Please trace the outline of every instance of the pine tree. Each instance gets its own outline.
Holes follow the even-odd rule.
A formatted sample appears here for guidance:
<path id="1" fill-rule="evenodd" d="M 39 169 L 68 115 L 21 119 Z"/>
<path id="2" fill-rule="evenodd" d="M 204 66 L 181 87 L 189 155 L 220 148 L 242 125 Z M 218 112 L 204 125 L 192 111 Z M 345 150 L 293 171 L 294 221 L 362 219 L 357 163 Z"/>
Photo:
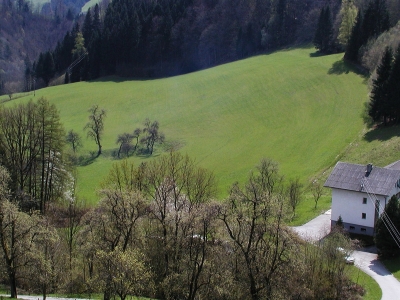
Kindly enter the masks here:
<path id="1" fill-rule="evenodd" d="M 47 87 L 49 84 L 50 80 L 54 77 L 55 73 L 55 67 L 52 53 L 51 52 L 47 52 L 44 54 L 40 54 L 36 69 L 36 71 L 37 77 L 42 78 L 46 85 Z"/>
<path id="2" fill-rule="evenodd" d="M 67 70 L 65 74 L 64 83 L 66 84 L 70 83 L 69 73 Z"/>
<path id="3" fill-rule="evenodd" d="M 361 30 L 361 34 L 362 44 L 366 44 L 371 37 L 376 37 L 383 32 L 389 29 L 390 25 L 389 16 L 386 5 L 385 0 L 375 0 L 370 2 L 366 11 L 364 15 L 363 22 Z"/>
<path id="4" fill-rule="evenodd" d="M 385 224 L 389 218 L 394 225 L 398 231 L 400 229 L 399 222 L 400 213 L 399 204 L 397 197 L 393 196 L 389 201 L 384 211 L 384 212 L 378 220 L 375 226 L 375 241 L 376 245 L 379 250 L 381 258 L 389 258 L 400 254 L 399 248 L 392 236 L 388 230 Z M 386 222 L 382 221 L 382 217 L 384 217 Z"/>
<path id="5" fill-rule="evenodd" d="M 392 117 L 396 119 L 397 123 L 400 119 L 400 64 L 400 45 L 399 45 L 396 52 L 394 56 L 394 61 L 392 66 L 390 75 L 388 79 L 388 92 L 390 111 L 392 113 Z"/>
<path id="6" fill-rule="evenodd" d="M 377 78 L 373 80 L 373 87 L 371 92 L 371 96 L 369 106 L 369 116 L 376 122 L 383 120 L 383 121 L 386 126 L 387 117 L 391 116 L 390 115 L 390 109 L 388 95 L 388 81 L 391 71 L 392 61 L 393 57 L 391 49 L 387 47 L 381 60 L 380 64 L 377 69 Z"/>
<path id="7" fill-rule="evenodd" d="M 316 49 L 323 53 L 329 53 L 332 49 L 332 36 L 333 30 L 330 10 L 329 6 L 327 7 L 322 9 L 320 15 L 319 19 L 313 42 Z"/>
<path id="8" fill-rule="evenodd" d="M 90 8 L 89 8 L 86 14 L 84 22 L 82 28 L 82 33 L 85 43 L 85 48 L 86 46 L 87 48 L 91 41 L 93 30 L 93 22 Z"/>
<path id="9" fill-rule="evenodd" d="M 95 31 L 100 32 L 101 28 L 100 13 L 100 9 L 98 4 L 97 2 L 94 8 L 93 19 L 92 23 L 94 32 Z"/>
<path id="10" fill-rule="evenodd" d="M 363 22 L 361 11 L 358 11 L 358 13 L 347 45 L 346 50 L 344 57 L 345 60 L 354 61 L 355 63 L 358 59 L 358 52 L 362 44 L 361 33 L 362 22 Z"/>
<path id="11" fill-rule="evenodd" d="M 358 53 L 361 46 L 366 44 L 369 39 L 377 37 L 380 34 L 390 28 L 389 15 L 387 9 L 385 0 L 372 0 L 369 4 L 363 15 L 361 15 L 361 11 L 359 11 L 357 16 L 356 21 L 351 34 L 344 58 L 347 60 L 358 62 Z"/>

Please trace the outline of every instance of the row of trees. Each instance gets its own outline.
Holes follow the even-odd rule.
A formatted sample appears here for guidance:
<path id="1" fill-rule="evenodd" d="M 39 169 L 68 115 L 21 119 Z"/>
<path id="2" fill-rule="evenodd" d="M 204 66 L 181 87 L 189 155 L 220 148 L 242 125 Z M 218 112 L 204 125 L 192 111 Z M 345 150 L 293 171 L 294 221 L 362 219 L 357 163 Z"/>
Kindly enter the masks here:
<path id="1" fill-rule="evenodd" d="M 124 133 L 119 135 L 115 143 L 120 144 L 117 155 L 119 159 L 122 152 L 128 157 L 131 152 L 135 152 L 138 148 L 139 142 L 145 146 L 145 152 L 151 155 L 153 154 L 154 147 L 155 143 L 163 144 L 165 137 L 163 133 L 159 131 L 159 125 L 158 121 L 152 121 L 147 118 L 144 122 L 144 128 L 137 128 L 131 133 Z M 132 144 L 133 139 L 137 139 L 135 145 Z"/>
<path id="2" fill-rule="evenodd" d="M 144 122 L 144 128 L 137 128 L 131 133 L 125 133 L 118 135 L 116 142 L 119 146 L 117 155 L 120 159 L 121 153 L 128 157 L 133 152 L 138 150 L 139 142 L 146 148 L 141 153 L 145 152 L 152 156 L 156 142 L 160 144 L 164 143 L 165 138 L 164 134 L 159 131 L 159 124 L 157 120 L 152 122 L 147 118 Z M 95 142 L 98 148 L 97 157 L 102 154 L 102 142 L 104 130 L 104 122 L 106 115 L 106 111 L 97 105 L 94 105 L 88 110 L 89 114 L 88 119 L 89 119 L 84 128 L 87 132 L 87 137 Z M 66 142 L 71 145 L 74 156 L 77 151 L 82 145 L 82 140 L 80 136 L 77 132 L 70 130 L 66 136 Z M 136 139 L 136 145 L 132 144 L 133 139 Z"/>
<path id="3" fill-rule="evenodd" d="M 400 89 L 399 85 L 400 79 L 400 44 L 394 55 L 389 47 L 387 47 L 376 71 L 376 79 L 374 79 L 368 109 L 368 113 L 374 122 L 383 122 L 385 126 L 388 122 L 398 122 L 400 119 Z"/>
<path id="4" fill-rule="evenodd" d="M 382 33 L 390 28 L 390 23 L 389 14 L 385 0 L 374 0 L 369 2 L 368 7 L 364 10 L 359 10 L 349 38 L 345 54 L 345 59 L 355 62 L 360 62 L 360 49 L 367 44 L 370 39 L 375 39 Z"/>
<path id="5" fill-rule="evenodd" d="M 366 8 L 364 3 L 356 5 L 356 2 L 352 0 L 343 0 L 338 15 L 333 14 L 329 6 L 322 8 L 318 21 L 313 41 L 316 48 L 323 53 L 329 53 L 341 51 L 345 51 L 345 59 L 354 62 L 361 63 L 361 58 L 360 50 L 372 39 L 375 39 L 382 33 L 390 28 L 390 21 L 389 14 L 385 0 L 373 0 L 369 1 Z"/>
<path id="6" fill-rule="evenodd" d="M 9 170 L 11 178 L 11 190 L 13 196 L 25 210 L 34 209 L 44 214 L 48 203 L 63 197 L 65 179 L 67 175 L 67 164 L 64 159 L 63 151 L 65 142 L 64 137 L 65 133 L 56 107 L 45 99 L 41 98 L 36 102 L 31 101 L 26 104 L 22 104 L 12 107 L 0 107 L 0 163 Z"/>
<path id="7" fill-rule="evenodd" d="M 8 268 L 6 283 L 14 282 L 12 295 L 17 296 L 15 286 L 35 292 L 47 293 L 56 291 L 93 292 L 103 292 L 105 300 L 116 296 L 126 300 L 127 295 L 145 296 L 154 298 L 175 299 L 348 299 L 362 291 L 346 277 L 344 256 L 337 250 L 338 246 L 349 247 L 349 240 L 336 232 L 320 246 L 304 243 L 284 224 L 289 212 L 287 189 L 275 163 L 263 159 L 244 185 L 236 183 L 232 186 L 228 198 L 221 202 L 213 202 L 216 191 L 215 179 L 212 173 L 196 166 L 193 160 L 177 152 L 172 152 L 153 161 L 136 166 L 124 161 L 114 165 L 99 192 L 101 200 L 97 206 L 88 210 L 81 210 L 76 198 L 63 205 L 60 201 L 47 216 L 24 213 L 18 210 L 12 196 L 8 194 L 7 173 L 4 168 L 0 167 L 0 239 L 3 255 L 0 263 L 9 266 L 9 253 L 16 254 Z"/>

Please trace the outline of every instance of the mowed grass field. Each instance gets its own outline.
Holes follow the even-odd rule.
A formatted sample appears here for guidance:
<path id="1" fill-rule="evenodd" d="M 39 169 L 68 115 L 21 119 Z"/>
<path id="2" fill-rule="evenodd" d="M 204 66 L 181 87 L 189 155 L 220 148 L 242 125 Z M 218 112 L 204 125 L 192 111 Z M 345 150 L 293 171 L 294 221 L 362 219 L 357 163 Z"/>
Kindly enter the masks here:
<path id="1" fill-rule="evenodd" d="M 368 98 L 365 78 L 351 71 L 342 61 L 342 54 L 316 56 L 314 48 L 301 48 L 258 56 L 190 74 L 157 80 L 131 80 L 113 77 L 91 82 L 84 82 L 47 88 L 36 91 L 35 99 L 45 97 L 58 108 L 66 131 L 73 129 L 83 137 L 84 146 L 80 151 L 79 155 L 89 155 L 89 151 L 97 151 L 93 141 L 87 139 L 83 129 L 88 119 L 88 109 L 96 103 L 107 111 L 103 143 L 104 154 L 88 165 L 78 167 L 78 195 L 93 203 L 97 201 L 96 191 L 112 165 L 117 160 L 110 154 L 117 150 L 116 139 L 119 134 L 132 131 L 141 126 L 145 119 L 158 120 L 168 142 L 179 146 L 181 152 L 195 159 L 198 165 L 213 171 L 218 181 L 220 198 L 227 196 L 229 187 L 236 181 L 244 182 L 255 165 L 264 157 L 278 162 L 281 172 L 287 178 L 299 178 L 305 185 L 316 175 L 335 163 L 340 154 L 359 136 L 364 127 L 361 115 L 363 104 Z M 162 148 L 158 148 L 153 157 L 135 157 L 129 158 L 137 164 L 162 154 Z M 27 101 L 34 97 L 30 95 L 9 102 L 5 105 Z M 312 199 L 308 197 L 309 207 L 313 206 Z"/>

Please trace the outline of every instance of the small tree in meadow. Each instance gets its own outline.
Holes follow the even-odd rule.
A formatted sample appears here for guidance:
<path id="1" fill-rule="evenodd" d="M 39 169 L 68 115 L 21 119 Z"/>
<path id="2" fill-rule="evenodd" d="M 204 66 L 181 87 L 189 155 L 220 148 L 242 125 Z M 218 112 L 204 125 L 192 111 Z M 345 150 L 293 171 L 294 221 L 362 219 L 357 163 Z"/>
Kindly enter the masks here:
<path id="1" fill-rule="evenodd" d="M 72 130 L 70 130 L 67 135 L 66 137 L 66 141 L 70 144 L 72 148 L 74 153 L 82 146 L 82 143 L 81 138 L 78 133 L 77 133 Z"/>
<path id="2" fill-rule="evenodd" d="M 317 207 L 318 202 L 321 197 L 323 193 L 323 187 L 321 183 L 316 180 L 314 180 L 311 186 L 311 190 L 315 204 L 315 205 L 314 209 L 318 208 Z"/>
<path id="3" fill-rule="evenodd" d="M 102 149 L 101 140 L 104 129 L 104 119 L 106 115 L 106 110 L 102 109 L 96 104 L 91 107 L 88 111 L 90 113 L 88 119 L 89 117 L 89 122 L 85 125 L 84 129 L 88 131 L 87 133 L 87 137 L 93 139 L 98 147 L 98 151 L 97 156 L 98 156 L 102 153 Z"/>
<path id="4" fill-rule="evenodd" d="M 154 145 L 156 142 L 160 143 L 160 144 L 164 142 L 165 138 L 163 133 L 159 132 L 159 125 L 158 121 L 151 122 L 150 119 L 147 118 L 144 123 L 144 127 L 143 132 L 145 135 L 141 140 L 141 141 L 145 146 L 146 144 L 147 152 L 151 154 L 150 155 L 153 153 Z"/>
<path id="5" fill-rule="evenodd" d="M 290 180 L 289 187 L 288 185 L 287 192 L 289 201 L 289 205 L 291 206 L 293 213 L 293 217 L 295 216 L 295 212 L 296 208 L 300 202 L 302 197 L 302 185 L 299 180 L 298 178 L 294 180 Z"/>

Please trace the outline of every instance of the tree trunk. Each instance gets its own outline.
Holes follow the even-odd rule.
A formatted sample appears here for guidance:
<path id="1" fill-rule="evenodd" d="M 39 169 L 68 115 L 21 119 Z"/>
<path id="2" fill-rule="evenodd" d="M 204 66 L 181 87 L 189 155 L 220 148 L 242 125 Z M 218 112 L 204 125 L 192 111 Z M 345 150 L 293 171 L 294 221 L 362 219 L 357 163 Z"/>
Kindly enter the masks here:
<path id="1" fill-rule="evenodd" d="M 111 300 L 111 275 L 108 275 L 108 276 L 105 289 L 103 299 L 106 300 Z"/>
<path id="2" fill-rule="evenodd" d="M 11 271 L 10 273 L 9 271 L 10 290 L 11 299 L 12 298 L 17 298 L 17 291 L 16 280 L 16 276 L 15 271 Z"/>
<path id="3" fill-rule="evenodd" d="M 47 294 L 47 284 L 43 284 L 42 292 L 43 294 L 43 300 L 46 300 Z"/>

